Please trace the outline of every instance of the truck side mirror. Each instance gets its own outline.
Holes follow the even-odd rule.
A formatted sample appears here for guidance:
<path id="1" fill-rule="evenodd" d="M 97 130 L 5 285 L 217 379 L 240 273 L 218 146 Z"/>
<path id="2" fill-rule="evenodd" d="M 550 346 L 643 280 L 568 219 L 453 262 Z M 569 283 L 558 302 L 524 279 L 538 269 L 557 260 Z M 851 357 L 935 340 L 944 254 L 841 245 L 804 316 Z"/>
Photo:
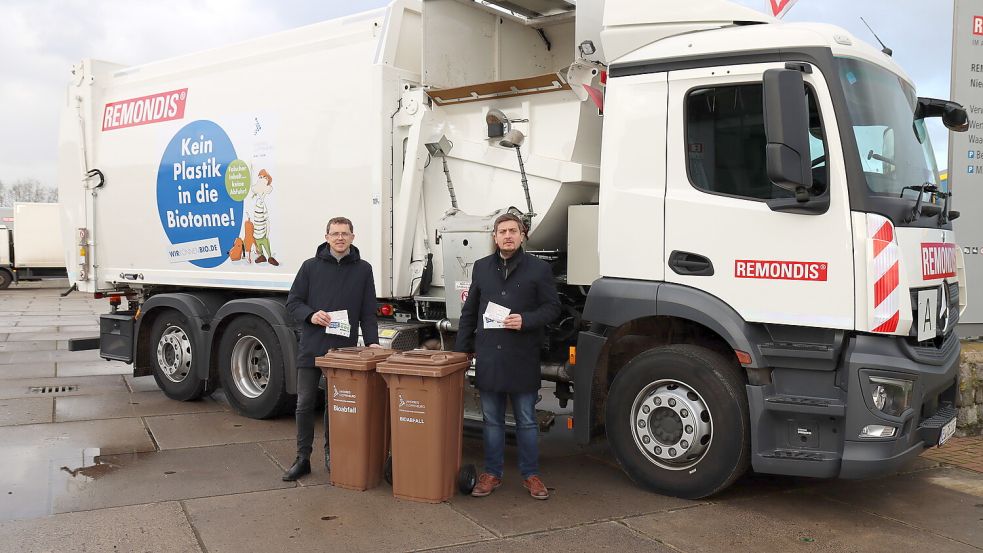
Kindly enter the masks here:
<path id="1" fill-rule="evenodd" d="M 968 115 L 965 109 L 960 105 L 953 102 L 948 102 L 944 110 L 942 117 L 943 124 L 950 130 L 957 132 L 966 132 L 969 128 L 969 124 Z"/>
<path id="2" fill-rule="evenodd" d="M 914 115 L 916 119 L 921 119 L 933 117 L 941 117 L 944 125 L 950 130 L 956 132 L 964 132 L 968 130 L 969 126 L 968 114 L 962 105 L 953 101 L 922 97 L 918 97 Z"/>
<path id="3" fill-rule="evenodd" d="M 804 83 L 801 71 L 789 69 L 770 69 L 764 72 L 763 83 L 764 118 L 766 137 L 766 169 L 769 179 L 777 186 L 795 193 L 797 201 L 806 202 L 813 187 L 809 138 L 809 118 Z"/>

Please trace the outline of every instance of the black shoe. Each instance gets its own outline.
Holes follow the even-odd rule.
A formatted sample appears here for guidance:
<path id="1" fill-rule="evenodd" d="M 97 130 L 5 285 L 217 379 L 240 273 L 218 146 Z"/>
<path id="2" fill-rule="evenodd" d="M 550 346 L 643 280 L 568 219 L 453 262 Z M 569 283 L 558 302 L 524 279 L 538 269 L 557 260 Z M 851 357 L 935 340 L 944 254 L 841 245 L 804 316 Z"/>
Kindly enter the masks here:
<path id="1" fill-rule="evenodd" d="M 311 466 L 308 458 L 297 457 L 294 463 L 282 477 L 282 481 L 295 481 L 303 476 L 311 473 Z"/>
<path id="2" fill-rule="evenodd" d="M 324 456 L 325 467 L 330 473 L 330 455 L 329 451 L 326 450 Z"/>

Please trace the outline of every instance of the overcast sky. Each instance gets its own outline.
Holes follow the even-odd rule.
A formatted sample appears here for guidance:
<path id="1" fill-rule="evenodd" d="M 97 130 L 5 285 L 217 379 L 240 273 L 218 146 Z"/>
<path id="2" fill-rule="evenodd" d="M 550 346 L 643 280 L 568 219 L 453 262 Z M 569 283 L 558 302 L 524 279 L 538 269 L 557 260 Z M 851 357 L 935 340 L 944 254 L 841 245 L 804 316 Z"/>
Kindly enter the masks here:
<path id="1" fill-rule="evenodd" d="M 305 0 L 167 0 L 1 0 L 0 13 L 4 31 L 0 34 L 0 101 L 0 182 L 11 183 L 22 178 L 35 178 L 54 187 L 59 109 L 72 64 L 89 57 L 130 65 L 135 65 L 230 43 L 385 5 L 385 0 L 331 0 L 316 2 Z M 838 24 L 865 41 L 874 41 L 859 19 L 862 15 L 893 51 L 895 58 L 915 80 L 920 95 L 949 98 L 952 0 L 798 0 L 785 19 Z M 940 167 L 945 167 L 946 134 L 939 124 L 932 130 Z M 738 0 L 742 4 L 767 12 L 768 0 Z"/>

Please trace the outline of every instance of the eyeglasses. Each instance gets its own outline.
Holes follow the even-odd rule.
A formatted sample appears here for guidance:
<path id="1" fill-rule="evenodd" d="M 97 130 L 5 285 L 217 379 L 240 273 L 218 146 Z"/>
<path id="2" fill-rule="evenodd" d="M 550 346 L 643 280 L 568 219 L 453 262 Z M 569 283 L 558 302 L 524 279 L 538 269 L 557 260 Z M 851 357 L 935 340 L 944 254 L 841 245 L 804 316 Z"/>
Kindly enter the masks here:
<path id="1" fill-rule="evenodd" d="M 348 238 L 354 235 L 348 232 L 334 232 L 332 233 L 328 233 L 327 236 L 332 239 L 344 238 Z"/>

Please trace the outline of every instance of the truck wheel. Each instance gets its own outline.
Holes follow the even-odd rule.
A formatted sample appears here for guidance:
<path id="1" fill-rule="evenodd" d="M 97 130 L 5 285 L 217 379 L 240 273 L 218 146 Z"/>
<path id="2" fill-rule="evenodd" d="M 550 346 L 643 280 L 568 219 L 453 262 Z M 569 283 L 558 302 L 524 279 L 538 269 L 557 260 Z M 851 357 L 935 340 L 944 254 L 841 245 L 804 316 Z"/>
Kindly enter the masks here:
<path id="1" fill-rule="evenodd" d="M 652 349 L 637 356 L 620 370 L 609 392 L 606 410 L 607 437 L 622 466 L 633 481 L 658 493 L 690 499 L 697 499 L 717 493 L 730 485 L 748 469 L 750 457 L 749 417 L 745 385 L 734 366 L 718 353 L 694 345 L 676 345 Z"/>
<path id="2" fill-rule="evenodd" d="M 253 316 L 241 316 L 232 321 L 221 336 L 218 349 L 220 378 L 229 402 L 238 413 L 254 419 L 266 419 L 280 414 L 292 398 L 286 391 L 285 365 L 281 346 L 272 328 L 260 318 Z"/>
<path id="3" fill-rule="evenodd" d="M 12 274 L 6 270 L 0 268 L 0 289 L 5 289 L 9 287 L 13 280 Z"/>
<path id="4" fill-rule="evenodd" d="M 200 360 L 194 359 L 195 337 L 187 318 L 176 310 L 168 309 L 157 317 L 152 327 L 151 343 L 154 348 L 151 355 L 155 380 L 166 396 L 174 400 L 188 401 L 200 398 L 205 391 L 206 381 L 198 377 L 197 367 Z"/>

